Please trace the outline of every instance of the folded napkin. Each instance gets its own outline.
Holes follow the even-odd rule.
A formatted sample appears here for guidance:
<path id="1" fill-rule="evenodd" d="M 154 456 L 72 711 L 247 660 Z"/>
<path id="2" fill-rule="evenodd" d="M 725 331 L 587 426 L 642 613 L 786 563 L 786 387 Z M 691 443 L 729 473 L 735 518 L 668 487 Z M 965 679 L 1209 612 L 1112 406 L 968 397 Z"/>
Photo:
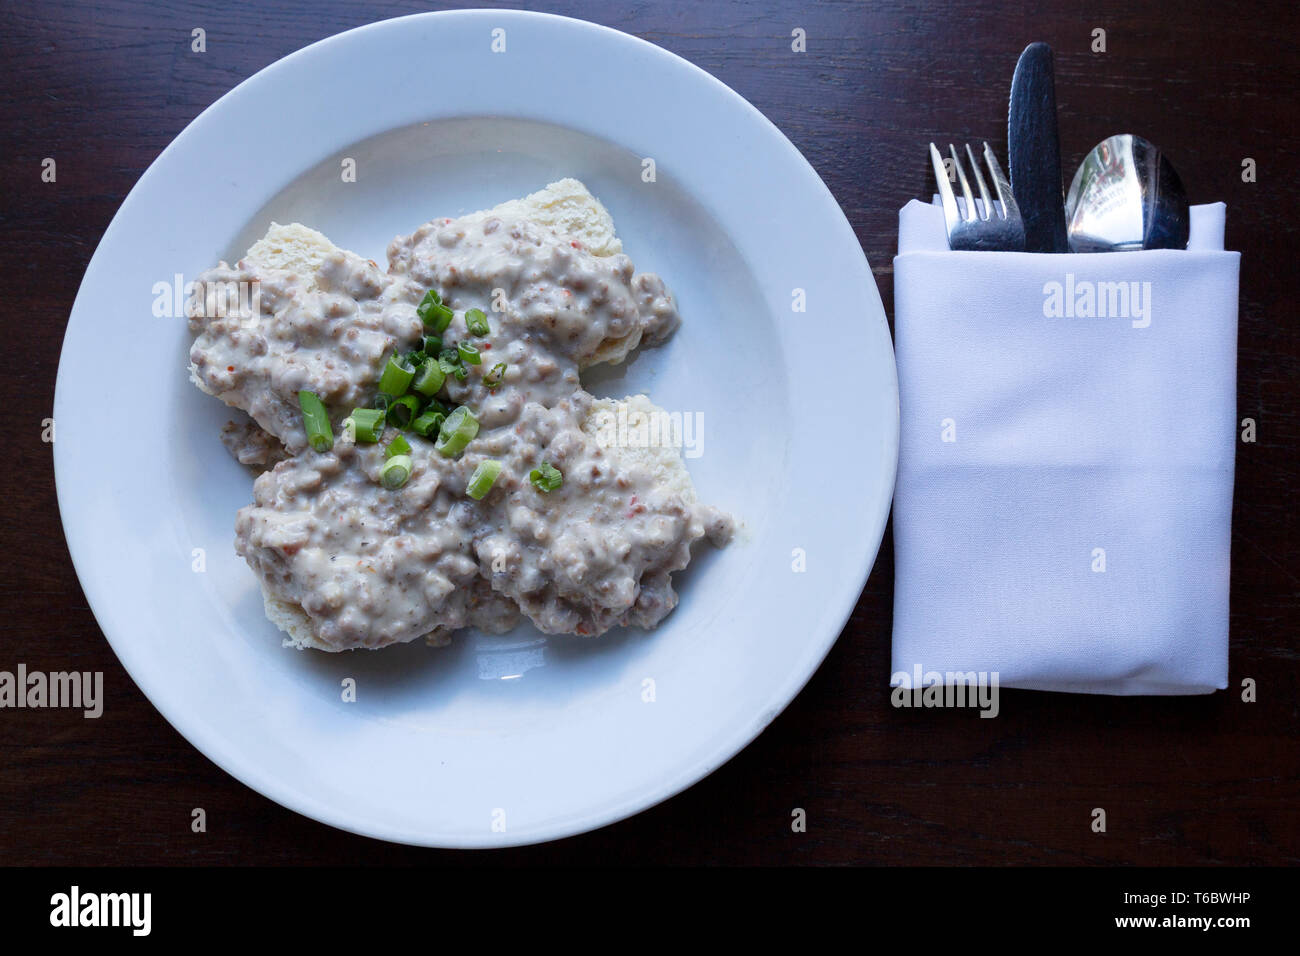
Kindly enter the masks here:
<path id="1" fill-rule="evenodd" d="M 893 517 L 896 566 L 892 683 L 910 686 L 899 674 L 997 672 L 999 686 L 1118 695 L 1208 693 L 1227 686 L 1230 525 L 1236 439 L 1235 376 L 1239 253 L 1223 251 L 1224 205 L 1193 207 L 1189 249 L 1066 255 L 948 251 L 941 208 L 913 200 L 901 211 L 899 254 L 895 260 L 895 340 L 900 390 L 901 446 Z"/>

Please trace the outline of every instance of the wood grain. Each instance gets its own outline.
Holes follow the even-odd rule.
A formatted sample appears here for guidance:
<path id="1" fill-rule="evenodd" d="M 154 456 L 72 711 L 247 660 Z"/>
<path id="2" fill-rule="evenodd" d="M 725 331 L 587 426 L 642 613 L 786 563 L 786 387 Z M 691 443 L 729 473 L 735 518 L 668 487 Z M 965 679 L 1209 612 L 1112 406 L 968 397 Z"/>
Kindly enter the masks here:
<path id="1" fill-rule="evenodd" d="M 839 642 L 804 692 L 750 748 L 688 792 L 627 822 L 546 846 L 474 855 L 403 848 L 338 832 L 286 811 L 224 775 L 168 726 L 121 669 L 86 604 L 62 538 L 48 445 L 40 441 L 40 421 L 50 413 L 63 326 L 90 256 L 122 199 L 151 161 L 190 120 L 240 80 L 307 43 L 369 21 L 429 8 L 406 2 L 130 3 L 112 0 L 27 4 L 6 0 L 0 9 L 1 240 L 6 446 L 0 538 L 4 560 L 1 667 L 105 671 L 106 711 L 96 722 L 69 712 L 0 711 L 0 862 L 8 864 L 418 862 L 531 863 L 1293 864 L 1300 860 L 1297 817 L 1297 561 L 1293 534 L 1297 477 L 1296 247 L 1300 148 L 1300 7 L 1286 2 L 1244 8 L 1211 0 L 1142 4 L 1048 0 L 1008 12 L 1004 3 L 750 2 L 571 2 L 529 6 L 604 23 L 653 41 L 702 67 L 745 96 L 785 132 L 819 172 L 854 226 L 890 309 L 898 207 L 933 190 L 923 148 L 930 141 L 986 139 L 1005 157 L 1006 93 L 1019 49 L 1036 38 L 1054 45 L 1065 169 L 1110 132 L 1141 132 L 1173 157 L 1194 201 L 1227 201 L 1229 247 L 1242 251 L 1238 414 L 1258 421 L 1258 442 L 1239 446 L 1233 537 L 1231 683 L 1256 678 L 1260 701 L 1244 705 L 1235 691 L 1191 699 L 1116 699 L 1006 691 L 999 720 L 980 720 L 971 712 L 901 712 L 890 708 L 886 690 L 893 587 L 890 538 Z M 1109 833 L 1090 833 L 1087 812 L 1107 806 Z M 190 833 L 189 809 L 207 808 L 209 833 Z M 189 30 L 207 29 L 208 54 L 189 53 Z M 40 161 L 57 156 L 58 184 L 40 183 Z M 790 833 L 791 808 L 807 809 L 808 833 Z M 792 28 L 808 31 L 808 53 L 790 52 Z M 1107 30 L 1107 53 L 1090 52 L 1091 30 Z M 1241 182 L 1244 157 L 1257 160 L 1258 182 Z"/>

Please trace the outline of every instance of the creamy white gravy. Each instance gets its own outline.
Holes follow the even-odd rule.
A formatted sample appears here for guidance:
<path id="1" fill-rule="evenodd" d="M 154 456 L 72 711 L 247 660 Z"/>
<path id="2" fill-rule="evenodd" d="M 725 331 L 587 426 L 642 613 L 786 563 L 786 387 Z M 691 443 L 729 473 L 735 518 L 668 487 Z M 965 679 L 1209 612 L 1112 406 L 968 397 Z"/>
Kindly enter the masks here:
<path id="1" fill-rule="evenodd" d="M 317 293 L 299 278 L 245 264 L 211 270 L 203 279 L 261 280 L 263 314 L 251 329 L 236 319 L 191 319 L 197 338 L 190 358 L 204 387 L 250 414 L 261 428 L 284 443 L 288 459 L 257 435 L 233 428 L 225 439 L 246 464 L 274 465 L 254 482 L 254 502 L 237 514 L 236 545 L 271 596 L 303 609 L 317 645 L 330 650 L 385 646 L 472 625 L 492 632 L 510 629 L 522 611 L 542 632 L 597 635 L 620 623 L 652 628 L 678 603 L 669 575 L 688 565 L 692 543 L 705 536 L 720 546 L 732 536 L 731 517 L 697 502 L 688 486 L 662 481 L 643 460 L 602 445 L 584 429 L 594 400 L 580 385 L 579 368 L 622 359 L 637 344 L 663 341 L 680 323 L 673 299 L 657 275 L 635 272 L 627 255 L 593 256 L 574 240 L 528 220 L 492 217 L 478 221 L 438 220 L 389 245 L 389 274 L 355 256 L 340 254 L 327 261 Z M 413 472 L 404 487 L 388 491 L 377 480 L 392 427 L 378 445 L 356 444 L 341 434 L 340 421 L 354 407 L 371 403 L 387 355 L 416 345 L 424 329 L 414 309 L 428 288 L 436 288 L 456 316 L 442 337 L 446 346 L 465 338 L 477 345 L 483 360 L 462 383 L 449 376 L 442 401 L 471 407 L 481 430 L 460 458 L 444 458 L 425 440 L 411 434 Z M 337 441 L 328 454 L 307 449 L 295 395 L 303 387 L 317 392 L 330 409 Z M 481 502 L 465 494 L 469 475 L 485 457 L 502 462 L 500 477 Z M 546 494 L 529 483 L 528 472 L 544 461 L 563 471 L 563 486 Z M 488 314 L 489 336 L 469 336 L 462 313 L 474 307 Z M 503 384 L 490 390 L 482 379 L 500 361 L 508 364 Z"/>

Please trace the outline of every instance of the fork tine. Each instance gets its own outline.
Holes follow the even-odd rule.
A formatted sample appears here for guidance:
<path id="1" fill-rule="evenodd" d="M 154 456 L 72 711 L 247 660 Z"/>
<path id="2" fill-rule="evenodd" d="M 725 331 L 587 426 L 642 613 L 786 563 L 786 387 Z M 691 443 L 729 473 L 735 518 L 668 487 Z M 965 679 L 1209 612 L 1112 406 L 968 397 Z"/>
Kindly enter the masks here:
<path id="1" fill-rule="evenodd" d="M 976 216 L 973 197 L 959 156 L 954 146 L 950 144 L 949 148 L 953 159 L 965 202 L 965 211 L 964 220 L 968 222 L 974 220 Z"/>
<path id="2" fill-rule="evenodd" d="M 993 213 L 991 200 L 983 177 L 980 171 L 980 166 L 969 144 L 966 144 L 965 148 L 972 168 L 972 173 L 977 185 L 982 203 L 982 210 L 979 217 L 984 220 L 989 220 Z"/>
<path id="3" fill-rule="evenodd" d="M 933 141 L 929 148 L 944 213 L 946 230 L 950 236 L 958 221 L 958 212 L 954 196 L 942 158 Z"/>
<path id="4" fill-rule="evenodd" d="M 985 140 L 983 155 L 990 170 L 991 176 L 998 201 L 1002 204 L 1001 217 L 1005 219 L 1018 216 L 1018 208 L 1015 202 L 1010 185 L 990 145 Z"/>

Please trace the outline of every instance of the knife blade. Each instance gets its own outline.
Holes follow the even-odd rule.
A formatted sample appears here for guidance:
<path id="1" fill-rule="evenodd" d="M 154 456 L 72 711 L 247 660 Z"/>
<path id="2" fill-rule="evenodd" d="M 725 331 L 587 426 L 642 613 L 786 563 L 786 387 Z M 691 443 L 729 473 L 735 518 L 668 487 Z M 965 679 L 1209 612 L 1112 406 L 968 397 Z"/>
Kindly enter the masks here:
<path id="1" fill-rule="evenodd" d="M 1068 251 L 1054 82 L 1053 52 L 1047 43 L 1037 42 L 1029 45 L 1020 56 L 1013 77 L 1010 97 L 1008 129 L 1008 157 L 1012 190 L 1023 217 L 1026 237 L 1025 249 L 1029 252 L 1063 253 Z"/>

